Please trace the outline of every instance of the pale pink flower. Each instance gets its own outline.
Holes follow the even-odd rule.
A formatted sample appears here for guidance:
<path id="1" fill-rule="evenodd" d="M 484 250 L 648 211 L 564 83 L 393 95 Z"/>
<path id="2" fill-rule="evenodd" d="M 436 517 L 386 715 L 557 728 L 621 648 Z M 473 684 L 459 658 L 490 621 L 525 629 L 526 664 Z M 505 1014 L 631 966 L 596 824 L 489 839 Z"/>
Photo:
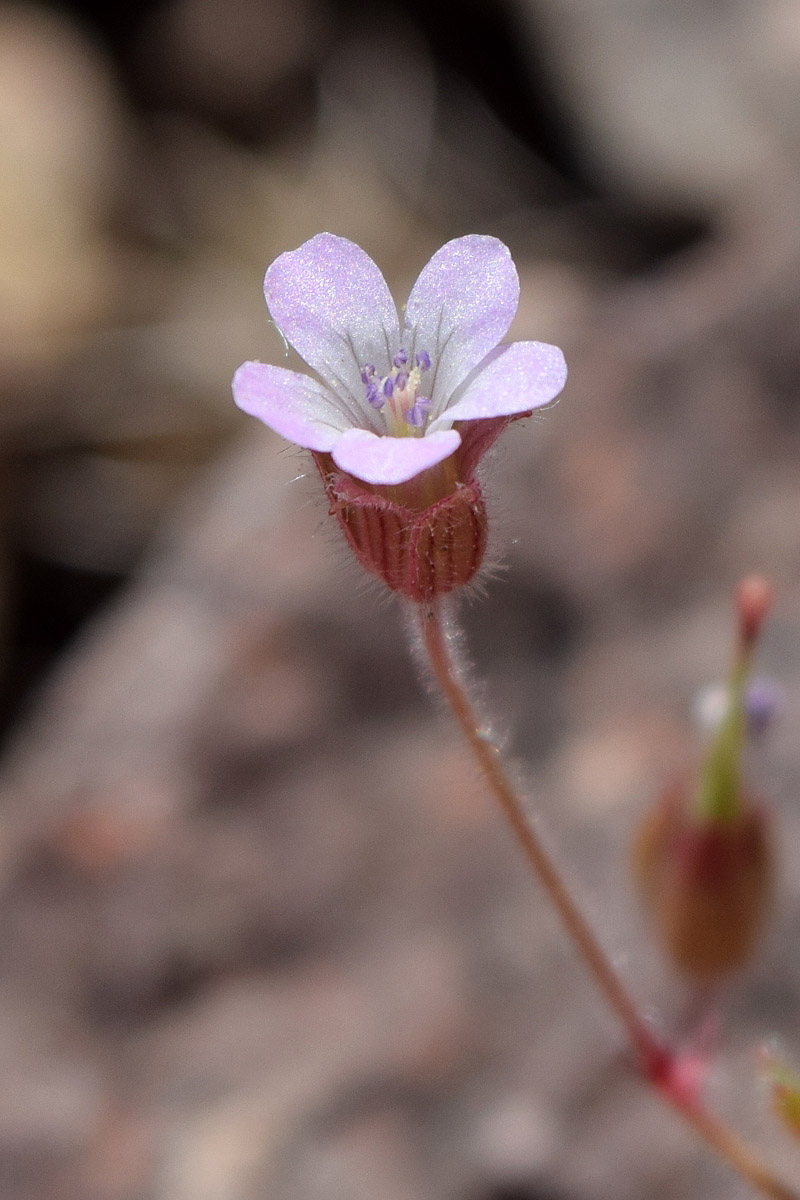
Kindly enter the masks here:
<path id="1" fill-rule="evenodd" d="M 402 484 L 453 455 L 461 447 L 469 421 L 499 429 L 511 419 L 548 403 L 561 392 L 567 375 L 563 355 L 557 347 L 534 341 L 500 344 L 517 310 L 520 281 L 507 247 L 494 237 L 471 235 L 448 242 L 428 262 L 413 287 L 401 322 L 384 277 L 369 256 L 352 241 L 324 232 L 277 258 L 265 275 L 264 290 L 269 312 L 279 331 L 318 376 L 314 377 L 259 362 L 246 362 L 236 373 L 232 386 L 237 405 L 291 441 L 316 453 L 329 454 L 338 470 L 373 486 Z M 495 437 L 480 436 L 480 445 L 488 445 Z"/>

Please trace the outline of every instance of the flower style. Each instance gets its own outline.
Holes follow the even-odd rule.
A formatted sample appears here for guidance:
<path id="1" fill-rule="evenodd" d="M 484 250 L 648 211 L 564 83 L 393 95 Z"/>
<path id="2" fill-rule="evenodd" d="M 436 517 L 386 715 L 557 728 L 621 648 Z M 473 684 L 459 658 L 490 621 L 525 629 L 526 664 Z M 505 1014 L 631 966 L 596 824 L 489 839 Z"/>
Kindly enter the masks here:
<path id="1" fill-rule="evenodd" d="M 336 515 L 361 562 L 394 588 L 420 600 L 468 581 L 479 567 L 485 545 L 485 510 L 475 472 L 479 459 L 509 422 L 551 401 L 563 388 L 567 370 L 559 348 L 535 341 L 499 345 L 517 309 L 520 283 L 508 249 L 494 237 L 468 236 L 447 243 L 429 260 L 410 293 L 402 324 L 382 273 L 365 252 L 346 239 L 325 232 L 279 257 L 267 270 L 264 287 L 268 309 L 278 329 L 320 379 L 259 362 L 246 362 L 235 374 L 232 390 L 238 406 L 293 442 L 312 451 Z M 419 564 L 422 543 L 425 559 L 432 571 Z M 392 539 L 406 539 L 401 554 Z M 443 553 L 460 562 L 444 563 Z"/>

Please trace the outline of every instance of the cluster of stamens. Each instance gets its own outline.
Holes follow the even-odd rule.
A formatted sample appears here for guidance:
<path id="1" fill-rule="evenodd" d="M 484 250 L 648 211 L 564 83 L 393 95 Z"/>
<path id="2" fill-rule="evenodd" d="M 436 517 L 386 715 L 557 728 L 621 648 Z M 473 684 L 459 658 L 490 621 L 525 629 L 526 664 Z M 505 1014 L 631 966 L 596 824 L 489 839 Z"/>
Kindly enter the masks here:
<path id="1" fill-rule="evenodd" d="M 419 394 L 423 374 L 431 369 L 430 355 L 424 350 L 414 354 L 413 364 L 409 364 L 409 356 L 405 350 L 401 350 L 394 356 L 392 368 L 387 375 L 380 377 L 372 364 L 365 364 L 361 369 L 361 378 L 366 388 L 366 398 L 371 407 L 381 412 L 385 419 L 390 433 L 395 436 L 404 436 L 422 430 L 427 420 L 431 402 L 430 398 Z"/>

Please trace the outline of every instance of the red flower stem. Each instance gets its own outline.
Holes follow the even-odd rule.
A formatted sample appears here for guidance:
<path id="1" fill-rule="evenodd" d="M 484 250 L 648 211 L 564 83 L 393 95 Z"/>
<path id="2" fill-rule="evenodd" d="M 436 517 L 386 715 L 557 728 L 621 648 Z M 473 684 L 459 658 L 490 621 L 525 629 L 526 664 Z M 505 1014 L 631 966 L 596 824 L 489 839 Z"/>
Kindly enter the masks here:
<path id="1" fill-rule="evenodd" d="M 732 1133 L 694 1099 L 675 1086 L 671 1078 L 672 1052 L 654 1037 L 574 899 L 560 873 L 525 816 L 524 807 L 501 762 L 498 749 L 483 731 L 453 661 L 439 601 L 419 606 L 422 641 L 434 679 L 468 743 L 478 765 L 533 870 L 561 918 L 567 932 L 605 998 L 621 1022 L 638 1058 L 643 1075 L 648 1084 L 695 1129 L 696 1133 L 752 1187 L 773 1200 L 800 1200 L 800 1195 L 777 1179 Z"/>

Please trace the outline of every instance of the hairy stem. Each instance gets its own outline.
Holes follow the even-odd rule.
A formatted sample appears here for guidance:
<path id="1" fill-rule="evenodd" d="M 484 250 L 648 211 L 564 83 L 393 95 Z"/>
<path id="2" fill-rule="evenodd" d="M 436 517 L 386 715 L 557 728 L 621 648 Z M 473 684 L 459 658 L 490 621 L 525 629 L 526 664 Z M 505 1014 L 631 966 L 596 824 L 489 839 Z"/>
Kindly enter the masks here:
<path id="1" fill-rule="evenodd" d="M 554 862 L 526 818 L 523 804 L 504 768 L 497 748 L 482 728 L 455 665 L 440 602 L 418 606 L 423 648 L 435 682 L 458 724 L 489 787 L 501 807 L 526 858 L 557 911 L 571 939 L 603 995 L 619 1019 L 638 1058 L 644 1078 L 656 1092 L 687 1121 L 707 1144 L 755 1189 L 772 1200 L 800 1200 L 800 1194 L 783 1184 L 722 1124 L 678 1084 L 673 1073 L 674 1053 L 654 1036 L 581 911 Z"/>

